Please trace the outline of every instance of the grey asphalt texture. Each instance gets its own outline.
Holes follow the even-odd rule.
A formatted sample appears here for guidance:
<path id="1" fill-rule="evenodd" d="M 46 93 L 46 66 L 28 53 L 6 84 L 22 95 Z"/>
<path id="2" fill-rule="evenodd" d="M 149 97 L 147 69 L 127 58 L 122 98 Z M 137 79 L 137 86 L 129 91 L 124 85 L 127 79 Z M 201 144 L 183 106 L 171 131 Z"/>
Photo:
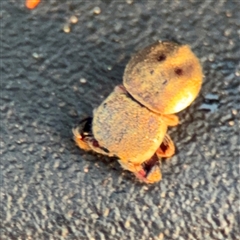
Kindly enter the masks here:
<path id="1" fill-rule="evenodd" d="M 1 159 L 0 185 L 1 189 L 0 222 L 1 240 L 30 239 L 63 239 L 76 240 L 94 239 L 185 240 L 235 240 L 240 239 L 239 157 L 240 65 L 240 1 L 234 1 L 128 1 L 97 0 L 93 1 L 42 1 L 36 9 L 30 11 L 24 7 L 24 1 L 1 1 L 0 17 L 1 25 Z M 169 132 L 177 147 L 177 154 L 162 164 L 163 180 L 153 185 L 140 184 L 130 172 L 123 171 L 115 159 L 85 152 L 76 147 L 72 139 L 71 129 L 81 118 L 91 115 L 93 108 L 99 105 L 115 86 L 121 83 L 124 67 L 134 52 L 159 39 L 175 39 L 180 42 L 189 44 L 202 62 L 205 76 L 201 93 L 191 106 L 178 114 L 182 124 L 174 128 L 170 128 Z M 77 24 L 70 24 L 70 30 L 66 26 L 71 16 L 79 18 Z"/>

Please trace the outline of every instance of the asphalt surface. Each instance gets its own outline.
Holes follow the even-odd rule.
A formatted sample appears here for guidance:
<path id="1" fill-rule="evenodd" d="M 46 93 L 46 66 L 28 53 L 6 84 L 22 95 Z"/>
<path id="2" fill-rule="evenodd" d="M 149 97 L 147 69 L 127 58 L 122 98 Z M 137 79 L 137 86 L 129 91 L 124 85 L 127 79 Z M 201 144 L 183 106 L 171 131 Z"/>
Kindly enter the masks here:
<path id="1" fill-rule="evenodd" d="M 238 240 L 240 235 L 239 161 L 240 61 L 240 1 L 234 1 L 161 1 L 68 1 L 60 0 L 42 1 L 40 5 L 31 12 L 24 7 L 24 1 L 9 0 L 0 2 L 1 41 L 1 160 L 0 185 L 1 189 L 0 222 L 1 240 L 30 239 L 92 239 L 105 239 L 190 240 L 194 239 L 205 240 Z M 91 114 L 93 109 L 121 82 L 124 68 L 132 53 L 159 39 L 173 39 L 191 45 L 192 49 L 201 60 L 204 70 L 205 78 L 201 93 L 191 106 L 179 114 L 182 123 L 177 127 L 170 129 L 170 134 L 178 149 L 176 155 L 163 163 L 163 181 L 153 185 L 140 184 L 131 173 L 122 170 L 116 160 L 95 154 L 87 153 L 77 148 L 72 140 L 71 129 L 79 119 Z M 67 26 L 71 16 L 76 16 L 79 22 Z"/>

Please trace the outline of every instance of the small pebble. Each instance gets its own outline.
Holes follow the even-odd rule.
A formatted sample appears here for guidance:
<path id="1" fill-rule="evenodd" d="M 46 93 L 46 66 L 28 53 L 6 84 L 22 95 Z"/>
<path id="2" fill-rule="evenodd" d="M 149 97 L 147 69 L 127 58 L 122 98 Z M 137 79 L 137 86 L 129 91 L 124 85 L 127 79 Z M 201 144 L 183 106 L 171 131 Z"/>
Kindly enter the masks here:
<path id="1" fill-rule="evenodd" d="M 237 115 L 237 110 L 236 109 L 232 109 L 232 113 L 233 115 Z"/>
<path id="2" fill-rule="evenodd" d="M 84 168 L 84 172 L 87 173 L 88 173 L 89 169 L 88 168 Z"/>
<path id="3" fill-rule="evenodd" d="M 226 36 L 226 37 L 230 36 L 231 32 L 231 29 L 226 29 L 224 32 L 224 36 Z"/>
<path id="4" fill-rule="evenodd" d="M 232 81 L 233 80 L 235 76 L 234 77 L 234 73 L 232 73 L 226 77 L 225 78 L 226 81 Z"/>
<path id="5" fill-rule="evenodd" d="M 215 55 L 213 54 L 209 54 L 208 59 L 211 63 L 212 62 L 215 60 Z"/>
<path id="6" fill-rule="evenodd" d="M 62 229 L 62 235 L 64 238 L 67 237 L 68 233 L 69 233 L 67 228 L 64 226 Z"/>
<path id="7" fill-rule="evenodd" d="M 78 22 L 78 18 L 77 17 L 73 15 L 73 16 L 70 17 L 70 21 L 72 24 L 76 24 Z"/>
<path id="8" fill-rule="evenodd" d="M 198 108 L 201 110 L 206 110 L 211 112 L 215 112 L 218 108 L 218 104 L 213 103 L 215 104 L 208 104 L 204 103 Z"/>
<path id="9" fill-rule="evenodd" d="M 232 17 L 232 12 L 228 10 L 226 12 L 226 16 L 228 17 Z"/>
<path id="10" fill-rule="evenodd" d="M 78 81 L 80 81 L 80 83 L 86 83 L 88 81 L 84 78 L 82 78 Z"/>
<path id="11" fill-rule="evenodd" d="M 222 121 L 223 123 L 229 121 L 227 120 L 232 121 L 232 116 L 229 112 L 229 114 L 225 114 L 221 119 L 221 123 Z"/>
<path id="12" fill-rule="evenodd" d="M 167 197 L 166 196 L 166 192 L 163 192 L 159 195 L 163 198 Z"/>
<path id="13" fill-rule="evenodd" d="M 76 86 L 71 87 L 74 89 L 72 90 L 76 92 L 77 90 L 78 92 L 78 87 Z"/>
<path id="14" fill-rule="evenodd" d="M 69 33 L 70 31 L 71 30 L 69 25 L 67 24 L 66 23 L 63 27 L 63 31 L 66 33 Z"/>
<path id="15" fill-rule="evenodd" d="M 133 2 L 133 0 L 126 0 L 127 5 L 128 4 L 132 4 Z"/>
<path id="16" fill-rule="evenodd" d="M 215 100 L 215 101 L 219 100 L 219 96 L 216 94 L 209 93 L 205 95 L 205 99 L 209 100 L 213 100 L 211 101 Z"/>
<path id="17" fill-rule="evenodd" d="M 101 13 L 101 9 L 98 7 L 94 7 L 93 11 L 95 15 L 96 14 L 97 15 Z"/>
<path id="18" fill-rule="evenodd" d="M 174 197 L 174 193 L 173 192 L 169 192 L 169 194 L 168 194 L 170 198 L 173 198 Z"/>
<path id="19" fill-rule="evenodd" d="M 192 185 L 193 188 L 197 188 L 199 184 L 198 182 L 193 182 Z"/>
<path id="20" fill-rule="evenodd" d="M 128 219 L 125 223 L 125 228 L 129 228 L 130 227 L 130 223 Z"/>
<path id="21" fill-rule="evenodd" d="M 162 233 L 160 233 L 158 237 L 158 240 L 163 240 L 164 238 L 164 234 Z"/>
<path id="22" fill-rule="evenodd" d="M 234 125 L 234 121 L 229 121 L 229 125 L 232 126 Z"/>
<path id="23" fill-rule="evenodd" d="M 74 117 L 78 116 L 78 115 L 75 109 L 71 109 L 68 113 L 69 115 Z"/>
<path id="24" fill-rule="evenodd" d="M 106 210 L 104 212 L 103 216 L 106 217 L 109 215 L 109 209 L 107 207 Z"/>
<path id="25" fill-rule="evenodd" d="M 57 105 L 60 107 L 62 107 L 66 106 L 66 103 L 65 102 L 61 102 Z"/>
<path id="26" fill-rule="evenodd" d="M 35 52 L 32 54 L 32 58 L 33 56 L 36 60 L 37 59 L 39 58 L 39 54 Z"/>

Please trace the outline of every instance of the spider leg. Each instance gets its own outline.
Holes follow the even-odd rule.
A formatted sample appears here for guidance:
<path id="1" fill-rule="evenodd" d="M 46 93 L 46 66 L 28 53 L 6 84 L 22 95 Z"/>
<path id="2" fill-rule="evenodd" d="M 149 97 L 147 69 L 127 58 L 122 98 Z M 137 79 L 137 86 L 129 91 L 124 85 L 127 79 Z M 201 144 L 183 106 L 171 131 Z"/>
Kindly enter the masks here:
<path id="1" fill-rule="evenodd" d="M 157 150 L 156 153 L 158 157 L 162 157 L 167 158 L 173 156 L 175 152 L 175 148 L 174 144 L 172 140 L 168 134 L 166 134 L 163 141 Z"/>
<path id="2" fill-rule="evenodd" d="M 162 177 L 160 167 L 161 163 L 160 163 L 157 155 L 155 153 L 151 158 L 145 161 L 141 164 L 136 164 L 129 162 L 131 161 L 126 162 L 126 161 L 119 160 L 119 162 L 123 168 L 134 173 L 134 174 L 141 182 L 150 183 L 154 183 L 160 181 Z"/>

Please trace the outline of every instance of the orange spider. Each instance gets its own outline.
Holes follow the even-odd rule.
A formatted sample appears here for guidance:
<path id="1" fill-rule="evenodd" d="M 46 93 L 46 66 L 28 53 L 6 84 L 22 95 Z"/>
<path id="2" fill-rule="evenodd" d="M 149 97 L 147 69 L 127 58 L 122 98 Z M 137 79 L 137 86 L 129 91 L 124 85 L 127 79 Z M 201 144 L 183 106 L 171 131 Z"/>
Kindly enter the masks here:
<path id="1" fill-rule="evenodd" d="M 181 45 L 173 42 L 163 41 L 158 41 L 135 54 L 128 63 L 124 72 L 123 81 L 123 85 L 116 86 L 114 90 L 93 112 L 93 116 L 83 120 L 73 129 L 74 139 L 77 145 L 81 148 L 88 151 L 91 150 L 109 156 L 116 156 L 123 168 L 134 173 L 139 180 L 148 183 L 152 183 L 160 181 L 162 177 L 160 167 L 159 157 L 171 157 L 175 152 L 175 147 L 173 142 L 167 132 L 168 126 L 176 126 L 179 122 L 178 118 L 175 114 L 190 105 L 197 96 L 201 88 L 203 75 L 201 66 L 199 61 L 188 45 Z"/>

